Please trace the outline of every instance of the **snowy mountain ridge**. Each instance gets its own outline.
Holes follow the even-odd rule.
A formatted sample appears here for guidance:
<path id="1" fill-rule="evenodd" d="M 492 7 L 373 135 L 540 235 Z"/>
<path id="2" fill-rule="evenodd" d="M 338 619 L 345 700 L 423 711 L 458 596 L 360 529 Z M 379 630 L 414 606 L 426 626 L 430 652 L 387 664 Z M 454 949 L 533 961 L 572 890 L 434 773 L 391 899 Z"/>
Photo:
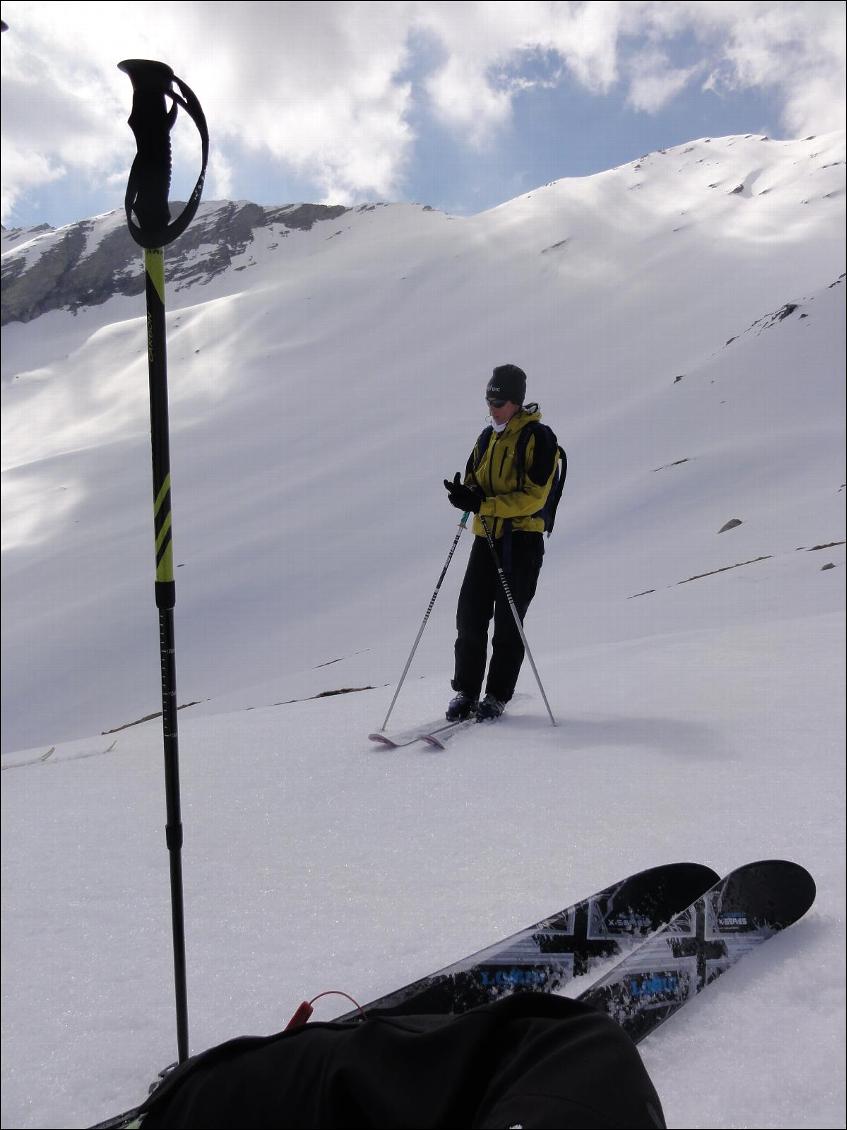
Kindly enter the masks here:
<path id="1" fill-rule="evenodd" d="M 28 322 L 49 311 L 65 309 L 73 313 L 85 306 L 99 306 L 117 295 L 144 295 L 144 276 L 137 246 L 128 233 L 123 211 L 118 211 L 55 229 L 12 230 L 3 232 L 3 325 L 10 321 Z M 283 239 L 293 230 L 309 231 L 313 224 L 339 218 L 347 208 L 305 204 L 267 209 L 246 201 L 203 203 L 196 218 L 177 245 L 177 254 L 168 260 L 168 283 L 177 289 L 206 283 L 227 270 L 255 239 L 262 228 Z M 177 216 L 185 204 L 172 202 L 172 215 Z"/>
<path id="2" fill-rule="evenodd" d="M 51 310 L 66 309 L 74 312 L 82 307 L 99 305 L 118 294 L 143 295 L 143 276 L 137 248 L 126 230 L 123 210 L 53 229 L 47 224 L 30 229 L 3 229 L 3 322 L 28 321 Z M 805 140 L 809 168 L 790 178 L 774 175 L 769 161 L 759 168 L 748 159 L 728 163 L 724 158 L 740 142 L 754 140 L 750 134 L 745 138 L 705 139 L 652 154 L 596 177 L 553 182 L 544 188 L 584 191 L 586 180 L 601 184 L 601 178 L 626 181 L 626 191 L 650 190 L 650 175 L 638 179 L 632 174 L 647 173 L 653 160 L 669 157 L 682 163 L 678 171 L 687 195 L 702 188 L 705 174 L 708 191 L 750 198 L 801 187 L 810 194 L 802 199 L 804 205 L 819 196 L 828 200 L 838 196 L 836 181 L 816 175 L 843 165 L 829 138 Z M 266 233 L 273 251 L 293 230 L 310 231 L 313 225 L 339 220 L 347 214 L 373 211 L 376 205 L 366 204 L 351 209 L 307 204 L 265 207 L 246 201 L 215 201 L 202 203 L 196 218 L 168 255 L 168 278 L 178 291 L 192 285 L 204 285 L 233 266 L 233 262 Z M 567 237 L 544 249 L 544 254 L 562 249 L 568 241 Z M 763 136 L 754 139 L 773 148 L 786 145 Z M 516 211 L 514 200 L 491 211 Z M 685 217 L 688 213 L 674 201 L 674 216 Z M 177 201 L 171 203 L 172 215 L 177 215 L 184 205 Z M 681 232 L 686 225 L 681 223 L 672 230 Z M 247 269 L 243 261 L 235 270 Z M 533 192 L 521 199 L 533 200 Z"/>

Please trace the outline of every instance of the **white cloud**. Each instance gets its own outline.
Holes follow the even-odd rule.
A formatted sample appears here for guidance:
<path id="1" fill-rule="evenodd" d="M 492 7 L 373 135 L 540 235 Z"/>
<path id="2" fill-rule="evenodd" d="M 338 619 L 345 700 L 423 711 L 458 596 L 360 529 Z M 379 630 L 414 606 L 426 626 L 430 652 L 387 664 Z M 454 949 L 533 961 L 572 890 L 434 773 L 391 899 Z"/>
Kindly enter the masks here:
<path id="1" fill-rule="evenodd" d="M 617 77 L 617 40 L 627 4 L 611 3 L 570 4 L 525 2 L 513 3 L 497 1 L 477 3 L 432 3 L 415 5 L 415 28 L 432 37 L 445 57 L 425 85 L 435 113 L 444 123 L 477 144 L 485 141 L 510 119 L 514 92 L 542 83 L 542 79 L 523 80 L 518 72 L 528 63 L 537 62 L 539 54 L 557 59 L 560 71 L 566 67 L 586 88 L 599 93 L 607 91 Z"/>
<path id="2" fill-rule="evenodd" d="M 218 149 L 211 150 L 206 181 L 210 197 L 220 199 L 231 199 L 235 190 L 235 183 L 232 164 Z"/>
<path id="3" fill-rule="evenodd" d="M 390 195 L 398 190 L 412 140 L 408 119 L 409 86 L 397 77 L 407 58 L 408 19 L 402 4 L 310 3 L 241 3 L 228 51 L 210 55 L 195 55 L 191 61 L 192 87 L 202 94 L 207 116 L 214 118 L 218 140 L 240 143 L 252 152 L 267 154 L 345 198 L 364 193 Z M 221 8 L 221 19 L 231 17 L 230 5 L 181 5 L 192 10 L 195 34 L 202 37 L 209 7 Z"/>
<path id="4" fill-rule="evenodd" d="M 16 168 L 4 168 L 4 198 L 12 201 L 41 180 L 36 171 L 56 165 L 60 157 L 67 166 L 92 170 L 101 181 L 119 166 L 127 170 L 135 144 L 127 127 L 132 88 L 116 66 L 123 57 L 165 59 L 198 95 L 213 129 L 211 177 L 229 185 L 239 150 L 270 156 L 343 199 L 369 194 L 385 196 L 398 192 L 413 137 L 408 121 L 409 86 L 397 77 L 406 60 L 409 19 L 405 4 L 355 3 L 240 3 L 235 20 L 232 5 L 217 3 L 134 3 L 130 12 L 125 4 L 101 2 L 91 4 L 7 3 L 3 12 L 11 30 L 3 36 L 3 141 L 31 154 L 34 173 L 24 182 Z M 174 133 L 174 150 L 185 154 L 197 148 L 188 127 Z"/>
<path id="5" fill-rule="evenodd" d="M 838 2 L 815 2 L 804 0 L 798 3 L 703 3 L 672 6 L 688 10 L 692 29 L 701 39 L 713 69 L 706 86 L 718 90 L 760 89 L 770 93 L 776 100 L 781 125 L 789 137 L 845 127 L 845 4 Z"/>
<path id="6" fill-rule="evenodd" d="M 32 188 L 59 180 L 66 174 L 66 169 L 61 165 L 52 163 L 50 158 L 40 155 L 33 155 L 12 143 L 4 144 L 3 154 L 2 214 L 4 218 L 11 214 L 20 196 Z"/>
<path id="7" fill-rule="evenodd" d="M 629 89 L 626 101 L 635 109 L 649 113 L 657 113 L 666 105 L 703 69 L 699 66 L 684 68 L 674 68 L 663 51 L 651 49 L 646 52 L 637 54 L 629 63 Z"/>
<path id="8" fill-rule="evenodd" d="M 238 161 L 248 154 L 275 162 L 282 176 L 295 174 L 338 203 L 400 195 L 417 138 L 411 125 L 413 108 L 422 106 L 466 144 L 492 143 L 510 121 L 516 92 L 569 77 L 590 91 L 607 96 L 617 88 L 633 108 L 653 114 L 702 74 L 706 88 L 725 91 L 760 88 L 772 97 L 787 135 L 821 132 L 844 124 L 844 5 L 840 3 L 725 3 L 624 0 L 604 3 L 494 2 L 242 2 L 236 9 L 225 3 L 62 3 L 6 2 L 3 12 L 11 30 L 3 36 L 3 215 L 31 189 L 67 174 L 103 184 L 127 169 L 135 146 L 127 126 L 130 86 L 115 64 L 124 57 L 164 58 L 196 91 L 214 128 L 210 181 L 218 193 L 237 191 Z M 197 151 L 189 126 L 174 130 L 175 153 L 186 158 Z"/>

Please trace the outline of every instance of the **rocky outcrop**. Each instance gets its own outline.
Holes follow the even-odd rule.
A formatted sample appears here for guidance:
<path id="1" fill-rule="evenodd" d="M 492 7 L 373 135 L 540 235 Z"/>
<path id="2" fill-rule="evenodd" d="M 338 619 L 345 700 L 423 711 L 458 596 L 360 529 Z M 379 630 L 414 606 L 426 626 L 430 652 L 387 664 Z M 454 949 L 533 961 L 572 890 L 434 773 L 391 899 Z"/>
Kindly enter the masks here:
<path id="1" fill-rule="evenodd" d="M 2 281 L 2 323 L 28 322 L 51 310 L 66 309 L 76 312 L 79 308 L 101 305 L 115 295 L 136 296 L 144 291 L 141 250 L 133 241 L 124 223 L 116 223 L 115 212 L 92 220 L 86 220 L 54 230 L 42 225 L 26 233 L 4 231 L 4 237 L 17 236 L 16 245 L 3 254 Z M 339 218 L 347 208 L 305 204 L 266 208 L 249 202 L 213 202 L 201 210 L 186 232 L 168 248 L 168 286 L 178 289 L 186 285 L 206 282 L 230 268 L 234 259 L 248 249 L 258 229 L 273 227 L 280 229 L 283 236 L 290 230 L 310 230 L 316 223 Z M 184 205 L 172 201 L 172 213 L 177 216 Z M 31 236 L 21 241 L 21 234 Z"/>

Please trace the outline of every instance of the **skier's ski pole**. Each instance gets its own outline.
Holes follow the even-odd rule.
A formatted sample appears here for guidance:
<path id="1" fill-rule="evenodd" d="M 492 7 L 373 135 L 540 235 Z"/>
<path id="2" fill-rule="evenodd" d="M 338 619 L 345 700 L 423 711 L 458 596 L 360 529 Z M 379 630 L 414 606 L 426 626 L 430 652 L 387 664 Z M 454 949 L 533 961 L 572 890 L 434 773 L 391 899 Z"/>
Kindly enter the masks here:
<path id="1" fill-rule="evenodd" d="M 500 562 L 486 519 L 480 516 L 480 518 L 493 559 L 519 634 L 532 668 L 552 724 L 555 728 L 557 723 L 551 709 L 526 637 L 520 617 L 504 571 Z"/>
<path id="2" fill-rule="evenodd" d="M 384 732 L 409 669 L 428 620 L 433 608 L 448 568 L 470 515 L 469 511 L 463 514 L 459 524 L 459 528 L 451 547 L 434 591 L 431 598 L 410 654 L 404 668 L 386 716 L 381 728 Z"/>
<path id="3" fill-rule="evenodd" d="M 181 852 L 183 836 L 180 807 L 174 625 L 175 587 L 173 565 L 164 284 L 164 246 L 184 231 L 195 214 L 201 196 L 208 155 L 208 133 L 202 108 L 191 90 L 164 63 L 146 60 L 127 60 L 117 65 L 129 76 L 133 86 L 133 103 L 129 123 L 137 141 L 137 154 L 130 171 L 125 202 L 128 227 L 133 239 L 144 249 L 153 477 L 155 552 L 155 599 L 159 614 L 161 679 L 167 823 L 165 840 L 169 851 L 178 1051 L 180 1063 L 188 1058 L 188 1022 Z M 170 133 L 180 105 L 184 107 L 200 132 L 202 147 L 202 170 L 186 209 L 172 224 L 168 204 L 171 175 Z"/>

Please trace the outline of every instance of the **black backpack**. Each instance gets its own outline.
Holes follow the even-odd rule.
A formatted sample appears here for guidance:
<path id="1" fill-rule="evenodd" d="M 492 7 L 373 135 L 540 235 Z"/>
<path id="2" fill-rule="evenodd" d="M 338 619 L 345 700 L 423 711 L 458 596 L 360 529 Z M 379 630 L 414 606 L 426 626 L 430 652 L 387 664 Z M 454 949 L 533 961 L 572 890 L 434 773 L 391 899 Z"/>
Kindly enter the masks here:
<path id="1" fill-rule="evenodd" d="M 529 440 L 532 436 L 536 437 L 535 454 L 534 463 L 542 451 L 553 462 L 558 453 L 559 460 L 553 482 L 544 507 L 531 516 L 543 518 L 545 531 L 549 538 L 554 528 L 556 512 L 562 494 L 568 466 L 566 452 L 558 443 L 557 437 L 551 428 L 538 420 L 524 426 L 518 435 L 515 458 L 518 483 L 517 490 L 523 489 L 526 475 L 526 451 Z M 469 462 L 469 469 L 475 471 L 479 466 L 488 448 L 493 432 L 493 428 L 490 424 L 479 436 Z"/>

